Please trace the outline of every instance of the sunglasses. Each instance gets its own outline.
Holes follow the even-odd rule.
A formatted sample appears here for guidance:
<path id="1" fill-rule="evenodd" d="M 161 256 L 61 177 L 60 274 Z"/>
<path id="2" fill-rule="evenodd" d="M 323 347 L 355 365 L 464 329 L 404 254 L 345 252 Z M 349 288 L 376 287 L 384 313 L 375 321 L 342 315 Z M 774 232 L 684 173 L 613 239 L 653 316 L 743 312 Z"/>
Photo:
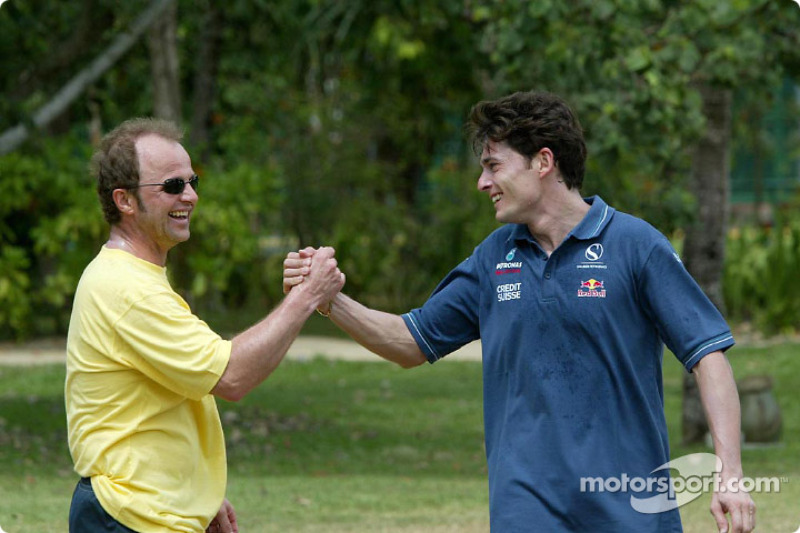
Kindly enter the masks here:
<path id="1" fill-rule="evenodd" d="M 180 178 L 170 178 L 161 183 L 138 184 L 138 185 L 127 187 L 129 189 L 151 186 L 162 186 L 163 192 L 173 195 L 178 195 L 182 193 L 188 183 L 196 192 L 198 189 L 199 178 L 195 173 L 187 182 Z"/>

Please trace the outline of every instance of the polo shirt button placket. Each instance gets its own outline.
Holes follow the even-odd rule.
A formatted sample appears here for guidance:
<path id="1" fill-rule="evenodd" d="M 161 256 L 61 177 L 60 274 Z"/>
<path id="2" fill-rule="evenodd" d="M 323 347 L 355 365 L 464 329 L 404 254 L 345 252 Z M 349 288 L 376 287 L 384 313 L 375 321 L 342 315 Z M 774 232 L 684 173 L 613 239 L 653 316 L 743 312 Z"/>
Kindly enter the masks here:
<path id="1" fill-rule="evenodd" d="M 544 282 L 542 289 L 542 296 L 543 302 L 554 302 L 556 299 L 556 295 L 555 284 L 551 282 L 552 280 L 552 273 L 556 265 L 556 260 L 552 254 L 549 258 L 545 258 L 543 277 Z"/>

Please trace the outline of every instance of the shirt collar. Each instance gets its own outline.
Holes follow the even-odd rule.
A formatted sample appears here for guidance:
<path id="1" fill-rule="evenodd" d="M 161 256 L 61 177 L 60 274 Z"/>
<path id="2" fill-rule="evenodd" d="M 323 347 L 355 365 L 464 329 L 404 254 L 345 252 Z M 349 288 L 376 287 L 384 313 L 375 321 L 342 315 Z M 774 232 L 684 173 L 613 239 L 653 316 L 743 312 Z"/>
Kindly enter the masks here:
<path id="1" fill-rule="evenodd" d="M 535 240 L 532 236 L 526 224 L 514 224 L 512 230 L 510 234 L 506 240 L 506 242 L 512 241 L 516 242 L 523 241 L 528 241 L 535 242 Z"/>
<path id="2" fill-rule="evenodd" d="M 579 240 L 587 240 L 595 238 L 599 235 L 610 221 L 616 209 L 609 206 L 598 196 L 592 196 L 584 199 L 585 202 L 590 205 L 590 209 L 580 223 L 569 233 L 568 237 L 572 236 Z M 526 224 L 515 224 L 507 241 L 531 241 L 535 242 Z"/>
<path id="3" fill-rule="evenodd" d="M 600 235 L 611 219 L 615 210 L 607 204 L 598 196 L 584 198 L 584 201 L 590 205 L 590 209 L 582 220 L 569 234 L 580 240 L 587 240 L 595 238 Z"/>

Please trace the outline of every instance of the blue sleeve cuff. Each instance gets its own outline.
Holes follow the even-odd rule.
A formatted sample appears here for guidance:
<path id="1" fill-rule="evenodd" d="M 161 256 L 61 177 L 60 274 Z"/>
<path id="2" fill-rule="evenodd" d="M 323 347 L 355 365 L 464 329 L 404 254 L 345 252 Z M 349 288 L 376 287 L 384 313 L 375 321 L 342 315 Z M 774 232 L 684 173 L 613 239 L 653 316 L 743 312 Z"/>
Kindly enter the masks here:
<path id="1" fill-rule="evenodd" d="M 724 351 L 735 345 L 735 340 L 729 331 L 702 344 L 686 356 L 685 360 L 681 359 L 687 371 L 691 373 L 693 368 L 704 356 L 717 351 Z"/>
<path id="2" fill-rule="evenodd" d="M 420 330 L 419 323 L 413 316 L 413 311 L 402 315 L 402 317 L 407 327 L 421 350 L 426 357 L 429 363 L 433 363 L 442 358 L 434 349 Z"/>

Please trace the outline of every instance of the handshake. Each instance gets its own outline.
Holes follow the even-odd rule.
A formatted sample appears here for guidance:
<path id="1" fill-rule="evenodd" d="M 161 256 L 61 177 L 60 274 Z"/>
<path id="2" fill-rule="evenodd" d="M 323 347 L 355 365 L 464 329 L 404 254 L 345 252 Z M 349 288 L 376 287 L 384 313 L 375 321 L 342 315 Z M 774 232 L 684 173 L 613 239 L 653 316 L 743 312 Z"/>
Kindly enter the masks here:
<path id="1" fill-rule="evenodd" d="M 304 249 L 289 253 L 284 261 L 283 289 L 288 298 L 299 298 L 313 305 L 320 314 L 329 318 L 334 307 L 333 303 L 335 298 L 336 315 L 332 317 L 336 325 L 361 345 L 384 359 L 395 363 L 405 368 L 421 365 L 427 360 L 402 317 L 398 315 L 369 308 L 340 292 L 345 282 L 345 275 L 338 269 L 333 247 L 321 247 L 317 249 L 308 247 Z"/>
<path id="2" fill-rule="evenodd" d="M 345 283 L 345 274 L 339 270 L 337 261 L 334 256 L 336 251 L 331 247 L 321 247 L 317 249 L 311 247 L 307 247 L 297 252 L 290 252 L 284 261 L 283 284 L 283 294 L 289 294 L 293 289 L 307 292 L 309 297 L 315 304 L 317 311 L 326 316 L 331 312 L 333 298 L 341 291 Z"/>

